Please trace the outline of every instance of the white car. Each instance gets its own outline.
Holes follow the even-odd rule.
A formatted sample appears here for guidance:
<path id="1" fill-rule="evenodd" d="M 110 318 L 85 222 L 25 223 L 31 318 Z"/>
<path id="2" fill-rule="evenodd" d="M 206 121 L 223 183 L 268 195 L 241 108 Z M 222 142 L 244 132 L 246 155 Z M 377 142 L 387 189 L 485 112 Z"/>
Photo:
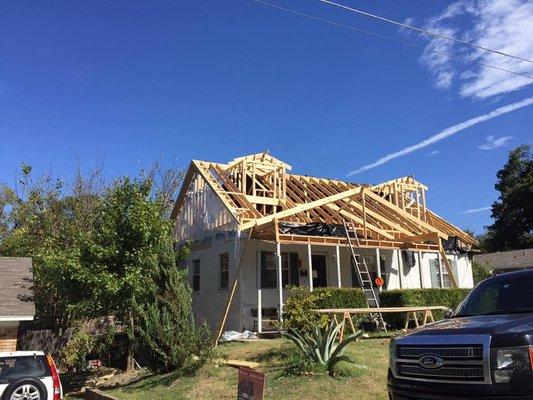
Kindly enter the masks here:
<path id="1" fill-rule="evenodd" d="M 51 356 L 39 351 L 19 351 L 17 352 L 0 352 L 0 400 L 61 400 L 63 397 L 62 388 L 58 371 Z"/>

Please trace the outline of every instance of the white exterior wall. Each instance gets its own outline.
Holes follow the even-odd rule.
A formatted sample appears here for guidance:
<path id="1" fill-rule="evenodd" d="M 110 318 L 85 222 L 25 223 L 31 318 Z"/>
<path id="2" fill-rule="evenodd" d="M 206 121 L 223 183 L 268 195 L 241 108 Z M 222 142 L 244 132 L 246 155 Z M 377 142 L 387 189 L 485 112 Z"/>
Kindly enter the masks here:
<path id="1" fill-rule="evenodd" d="M 209 248 L 193 251 L 188 263 L 188 272 L 189 282 L 192 288 L 193 276 L 192 260 L 200 260 L 200 291 L 193 291 L 193 310 L 198 324 L 207 321 L 213 330 L 217 329 L 224 311 L 226 304 L 237 269 L 234 251 L 235 247 L 234 241 L 227 241 L 229 242 L 220 243 Z M 234 330 L 240 330 L 240 294 L 237 290 L 228 318 L 227 325 L 232 326 Z M 229 276 L 228 289 L 220 289 L 220 276 L 219 255 L 223 253 L 229 253 Z"/>

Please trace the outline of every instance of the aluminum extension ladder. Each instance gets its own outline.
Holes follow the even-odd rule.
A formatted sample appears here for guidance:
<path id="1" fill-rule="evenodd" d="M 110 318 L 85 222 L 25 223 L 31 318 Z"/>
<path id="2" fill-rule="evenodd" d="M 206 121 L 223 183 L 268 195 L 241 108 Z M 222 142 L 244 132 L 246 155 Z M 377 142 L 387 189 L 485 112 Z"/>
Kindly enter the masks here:
<path id="1" fill-rule="evenodd" d="M 360 249 L 360 244 L 356 230 L 352 222 L 343 221 L 346 236 L 350 249 L 354 267 L 369 308 L 379 308 L 379 300 L 376 294 L 366 261 L 360 254 L 356 253 L 356 249 Z M 386 324 L 381 313 L 376 311 L 375 313 L 370 313 L 371 320 L 375 323 L 377 328 L 386 332 L 387 331 Z"/>

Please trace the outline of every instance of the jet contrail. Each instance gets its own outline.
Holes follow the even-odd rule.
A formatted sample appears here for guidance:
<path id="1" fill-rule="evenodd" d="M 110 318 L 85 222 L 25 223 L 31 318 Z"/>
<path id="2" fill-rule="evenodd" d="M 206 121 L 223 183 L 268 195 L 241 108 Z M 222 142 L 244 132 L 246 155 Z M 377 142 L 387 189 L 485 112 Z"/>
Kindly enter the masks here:
<path id="1" fill-rule="evenodd" d="M 385 155 L 373 163 L 361 167 L 348 173 L 347 176 L 351 176 L 371 169 L 384 164 L 399 157 L 404 156 L 418 150 L 440 141 L 470 127 L 522 108 L 533 104 L 533 97 L 529 97 L 521 101 L 498 108 L 488 113 L 449 127 L 434 135 L 420 142 L 402 149 L 396 152 Z"/>

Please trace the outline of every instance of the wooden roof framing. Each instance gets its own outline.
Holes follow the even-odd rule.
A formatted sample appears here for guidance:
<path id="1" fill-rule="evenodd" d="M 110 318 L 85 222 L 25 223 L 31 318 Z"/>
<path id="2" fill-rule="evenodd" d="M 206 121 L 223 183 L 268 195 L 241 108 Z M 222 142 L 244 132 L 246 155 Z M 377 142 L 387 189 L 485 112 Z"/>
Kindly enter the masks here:
<path id="1" fill-rule="evenodd" d="M 251 237 L 295 243 L 341 244 L 344 239 L 312 236 L 288 235 L 279 231 L 278 224 L 282 222 L 301 224 L 315 223 L 340 224 L 345 220 L 353 220 L 363 247 L 406 248 L 439 251 L 440 241 L 454 235 L 467 247 L 477 245 L 477 241 L 461 230 L 426 208 L 426 186 L 411 177 L 405 177 L 372 186 L 321 178 L 290 174 L 291 166 L 265 153 L 260 153 L 238 158 L 227 164 L 198 161 L 192 162 L 173 210 L 173 219 L 177 216 L 183 203 L 192 175 L 199 173 L 210 188 L 215 192 L 237 221 L 241 230 L 251 229 Z"/>

